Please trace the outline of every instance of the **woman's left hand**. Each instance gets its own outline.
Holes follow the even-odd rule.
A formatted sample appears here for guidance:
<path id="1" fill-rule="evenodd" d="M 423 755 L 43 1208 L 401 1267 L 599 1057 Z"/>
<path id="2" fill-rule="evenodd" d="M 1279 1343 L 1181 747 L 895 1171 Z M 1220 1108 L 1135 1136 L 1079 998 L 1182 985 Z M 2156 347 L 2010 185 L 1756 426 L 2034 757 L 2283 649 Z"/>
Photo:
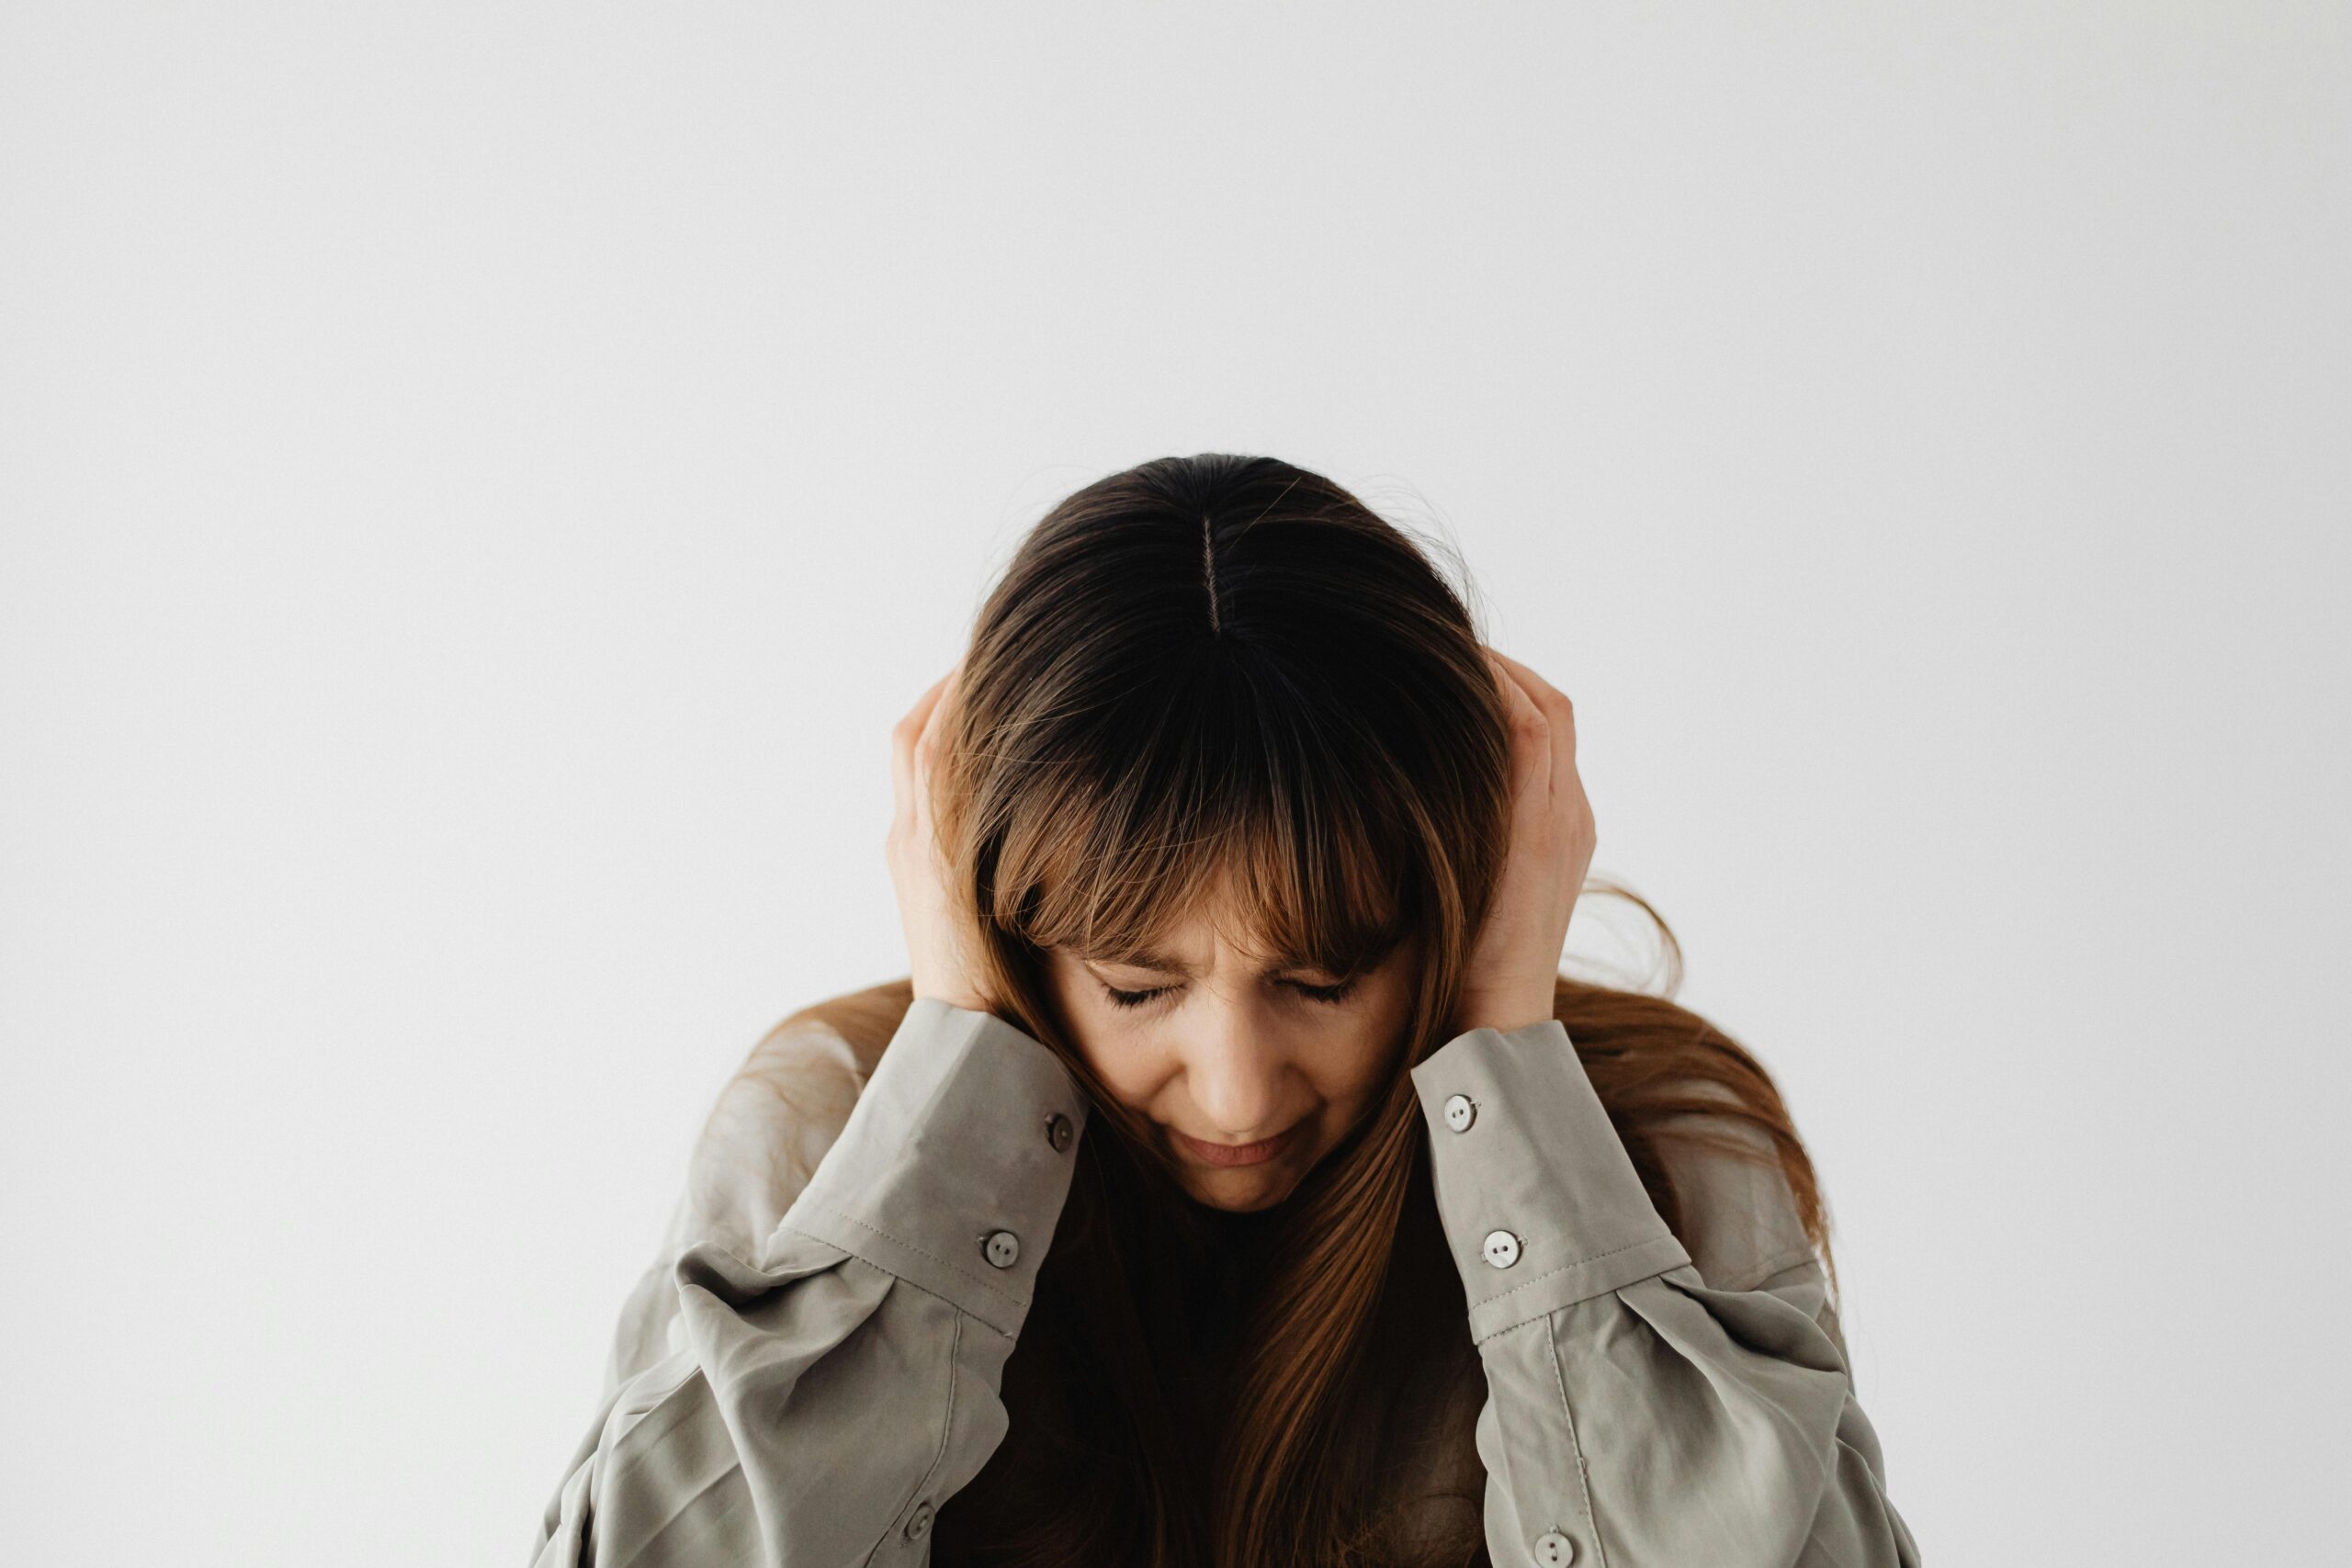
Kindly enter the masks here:
<path id="1" fill-rule="evenodd" d="M 1594 818 L 1575 764 L 1576 734 L 1570 700 L 1524 664 L 1489 649 L 1485 649 L 1508 708 L 1513 759 L 1510 845 L 1491 904 L 1473 946 L 1453 1028 L 1455 1034 L 1481 1026 L 1508 1031 L 1555 1017 L 1555 989 L 1569 920 L 1595 849 Z"/>

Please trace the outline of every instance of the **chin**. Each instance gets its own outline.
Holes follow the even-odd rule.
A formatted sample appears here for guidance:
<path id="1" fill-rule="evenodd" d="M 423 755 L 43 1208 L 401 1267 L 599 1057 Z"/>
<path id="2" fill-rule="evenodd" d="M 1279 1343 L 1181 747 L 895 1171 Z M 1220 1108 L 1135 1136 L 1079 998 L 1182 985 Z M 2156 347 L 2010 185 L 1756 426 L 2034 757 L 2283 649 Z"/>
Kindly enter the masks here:
<path id="1" fill-rule="evenodd" d="M 1186 1184 L 1187 1194 L 1201 1205 L 1228 1212 L 1255 1212 L 1273 1207 L 1286 1198 L 1295 1183 L 1285 1180 L 1268 1181 L 1258 1179 L 1246 1184 L 1238 1180 L 1228 1184 L 1212 1179 L 1207 1181 L 1196 1180 Z"/>

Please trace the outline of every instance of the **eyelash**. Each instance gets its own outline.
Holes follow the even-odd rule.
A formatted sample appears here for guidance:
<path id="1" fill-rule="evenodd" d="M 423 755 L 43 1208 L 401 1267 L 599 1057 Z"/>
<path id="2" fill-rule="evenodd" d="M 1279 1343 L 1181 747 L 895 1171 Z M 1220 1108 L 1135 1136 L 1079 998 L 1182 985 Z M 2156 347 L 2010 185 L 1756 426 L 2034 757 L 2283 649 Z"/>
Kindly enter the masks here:
<path id="1" fill-rule="evenodd" d="M 1334 986 L 1319 987 L 1294 981 L 1281 982 L 1302 995 L 1322 1004 L 1336 1006 L 1344 1001 L 1353 990 L 1357 981 L 1352 979 Z M 1137 991 L 1122 990 L 1103 985 L 1105 995 L 1114 1005 L 1123 1008 L 1139 1007 L 1173 990 L 1172 986 Z"/>

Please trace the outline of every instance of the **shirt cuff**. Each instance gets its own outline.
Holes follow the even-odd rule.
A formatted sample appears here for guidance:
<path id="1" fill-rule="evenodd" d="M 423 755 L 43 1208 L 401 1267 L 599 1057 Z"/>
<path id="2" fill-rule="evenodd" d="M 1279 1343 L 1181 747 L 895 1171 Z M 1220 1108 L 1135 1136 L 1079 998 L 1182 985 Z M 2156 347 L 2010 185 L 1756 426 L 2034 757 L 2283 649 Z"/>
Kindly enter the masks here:
<path id="1" fill-rule="evenodd" d="M 1472 1337 L 1477 1341 L 1561 1308 L 1690 1262 L 1689 1254 L 1657 1211 L 1560 1021 L 1546 1020 L 1507 1032 L 1481 1026 L 1460 1034 L 1410 1069 L 1429 1132 L 1434 1196 L 1467 1297 Z"/>
<path id="2" fill-rule="evenodd" d="M 920 997 L 913 999 L 852 1108 L 848 1120 L 779 1224 L 843 1248 L 1014 1337 L 1028 1312 L 1036 1274 L 1066 1201 L 1089 1108 L 1085 1096 L 1055 1053 L 1029 1034 L 995 1015 Z"/>

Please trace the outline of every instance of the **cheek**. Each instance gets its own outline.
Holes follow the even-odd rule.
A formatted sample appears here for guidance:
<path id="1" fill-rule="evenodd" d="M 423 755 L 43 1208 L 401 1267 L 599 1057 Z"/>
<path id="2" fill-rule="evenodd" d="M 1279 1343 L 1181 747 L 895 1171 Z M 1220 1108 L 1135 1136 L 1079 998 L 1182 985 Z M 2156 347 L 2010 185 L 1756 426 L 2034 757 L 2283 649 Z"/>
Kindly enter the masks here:
<path id="1" fill-rule="evenodd" d="M 1137 1032 L 1122 1028 L 1114 1021 L 1101 1019 L 1098 1014 L 1108 1010 L 1108 1003 L 1096 1008 L 1082 1007 L 1064 1011 L 1074 1031 L 1076 1046 L 1097 1076 L 1118 1100 L 1139 1110 L 1147 1110 L 1159 1087 L 1169 1075 L 1165 1066 Z"/>
<path id="2" fill-rule="evenodd" d="M 1105 1053 L 1089 1050 L 1089 1059 L 1095 1071 L 1114 1096 L 1122 1101 L 1139 1110 L 1148 1109 L 1158 1083 L 1164 1081 L 1165 1075 L 1156 1072 L 1130 1053 L 1114 1051 Z"/>
<path id="3" fill-rule="evenodd" d="M 1304 1046 L 1297 1059 L 1301 1071 L 1310 1079 L 1322 1098 L 1336 1103 L 1353 1103 L 1377 1091 L 1385 1082 L 1387 1072 L 1386 1059 L 1377 1039 L 1357 1030 L 1347 1030 Z"/>

